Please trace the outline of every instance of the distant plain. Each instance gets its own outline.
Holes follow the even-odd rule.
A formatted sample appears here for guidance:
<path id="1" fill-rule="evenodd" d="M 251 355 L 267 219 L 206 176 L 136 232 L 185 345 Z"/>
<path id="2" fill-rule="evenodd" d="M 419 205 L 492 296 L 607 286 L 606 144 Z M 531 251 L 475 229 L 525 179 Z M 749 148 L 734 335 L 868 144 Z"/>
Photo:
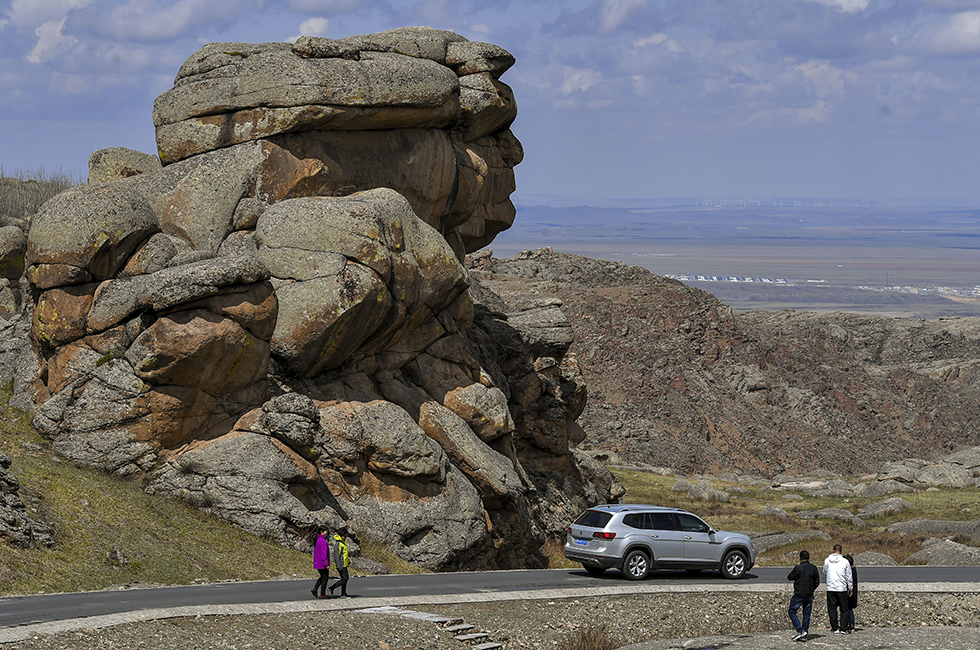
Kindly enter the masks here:
<path id="1" fill-rule="evenodd" d="M 497 236 L 492 246 L 497 257 L 510 257 L 522 250 L 550 246 L 556 250 L 640 266 L 660 275 L 679 276 L 686 284 L 706 290 L 736 309 L 842 311 L 917 318 L 980 316 L 980 289 L 970 295 L 980 284 L 980 209 L 933 206 L 887 205 L 873 202 L 809 201 L 727 202 L 723 205 L 693 201 L 642 207 L 556 207 L 519 205 L 514 227 Z M 698 281 L 695 276 L 786 280 L 785 284 L 773 282 Z"/>

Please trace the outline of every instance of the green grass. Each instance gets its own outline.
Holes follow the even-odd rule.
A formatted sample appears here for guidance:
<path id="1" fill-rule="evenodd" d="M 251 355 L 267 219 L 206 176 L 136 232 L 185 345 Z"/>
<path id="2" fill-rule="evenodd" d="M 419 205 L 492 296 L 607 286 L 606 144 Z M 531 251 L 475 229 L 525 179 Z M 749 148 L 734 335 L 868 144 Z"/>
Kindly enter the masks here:
<path id="1" fill-rule="evenodd" d="M 802 500 L 784 500 L 781 492 L 749 487 L 740 492 L 733 491 L 733 485 L 717 482 L 713 486 L 731 492 L 733 499 L 728 503 L 709 503 L 688 500 L 685 493 L 670 490 L 677 479 L 639 471 L 614 469 L 614 473 L 627 490 L 623 502 L 648 503 L 686 509 L 703 517 L 715 527 L 728 530 L 770 533 L 818 530 L 826 532 L 849 553 L 855 554 L 867 551 L 883 553 L 900 562 L 920 549 L 925 536 L 905 535 L 884 532 L 890 524 L 915 518 L 946 520 L 974 520 L 980 512 L 980 492 L 976 488 L 946 489 L 931 492 L 895 493 L 915 507 L 893 516 L 867 519 L 868 528 L 859 528 L 837 520 L 802 520 L 794 517 L 799 511 L 839 508 L 855 514 L 866 505 L 889 497 L 870 499 L 808 496 L 801 491 Z M 786 557 L 799 551 L 799 545 L 770 549 L 757 559 L 761 566 L 794 564 Z M 769 505 L 775 505 L 785 509 L 790 516 L 785 518 L 759 515 L 759 511 Z M 830 545 L 818 539 L 807 545 L 815 557 L 825 555 L 821 545 Z"/>

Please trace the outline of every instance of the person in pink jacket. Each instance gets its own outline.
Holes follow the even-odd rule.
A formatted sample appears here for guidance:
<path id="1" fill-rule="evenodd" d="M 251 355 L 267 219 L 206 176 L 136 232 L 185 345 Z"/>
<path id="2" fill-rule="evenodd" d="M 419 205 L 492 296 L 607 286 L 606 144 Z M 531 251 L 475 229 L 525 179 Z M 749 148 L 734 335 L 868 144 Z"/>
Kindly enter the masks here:
<path id="1" fill-rule="evenodd" d="M 314 568 L 318 571 L 319 576 L 311 592 L 315 598 L 326 598 L 325 593 L 329 579 L 330 554 L 329 549 L 330 544 L 329 539 L 329 533 L 326 529 L 319 533 L 316 541 L 313 555 L 314 559 Z"/>

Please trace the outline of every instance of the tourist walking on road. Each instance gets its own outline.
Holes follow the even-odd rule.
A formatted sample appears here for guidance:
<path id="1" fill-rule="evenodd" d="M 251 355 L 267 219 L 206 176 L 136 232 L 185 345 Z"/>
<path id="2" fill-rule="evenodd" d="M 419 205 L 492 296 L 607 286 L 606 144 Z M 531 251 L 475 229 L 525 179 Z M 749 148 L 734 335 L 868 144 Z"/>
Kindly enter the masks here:
<path id="1" fill-rule="evenodd" d="M 314 568 L 318 571 L 319 576 L 311 592 L 315 598 L 325 598 L 325 592 L 329 578 L 330 555 L 329 544 L 329 531 L 323 530 L 319 534 L 316 540 L 314 550 Z"/>
<path id="2" fill-rule="evenodd" d="M 792 569 L 787 579 L 794 581 L 794 593 L 790 601 L 788 612 L 792 623 L 797 633 L 793 638 L 794 641 L 806 641 L 810 622 L 814 591 L 820 583 L 820 577 L 818 569 L 809 562 L 809 552 L 802 549 L 799 553 L 799 564 Z M 797 615 L 797 611 L 802 607 L 802 622 Z"/>
<path id="3" fill-rule="evenodd" d="M 850 553 L 843 556 L 850 564 L 852 576 L 852 590 L 850 594 L 848 602 L 849 608 L 849 619 L 846 623 L 845 628 L 852 631 L 855 629 L 855 615 L 854 611 L 858 604 L 858 577 L 853 557 Z"/>
<path id="4" fill-rule="evenodd" d="M 828 613 L 832 633 L 850 634 L 851 630 L 848 626 L 850 616 L 849 599 L 853 588 L 851 567 L 847 560 L 841 555 L 842 548 L 840 544 L 833 546 L 833 553 L 827 557 L 823 565 L 827 590 L 827 599 Z"/>
<path id="5" fill-rule="evenodd" d="M 341 536 L 336 532 L 333 537 L 333 543 L 335 562 L 340 579 L 328 588 L 332 597 L 335 588 L 341 587 L 341 597 L 344 598 L 348 597 L 347 590 L 347 584 L 349 577 L 348 571 L 349 561 L 348 549 Z"/>

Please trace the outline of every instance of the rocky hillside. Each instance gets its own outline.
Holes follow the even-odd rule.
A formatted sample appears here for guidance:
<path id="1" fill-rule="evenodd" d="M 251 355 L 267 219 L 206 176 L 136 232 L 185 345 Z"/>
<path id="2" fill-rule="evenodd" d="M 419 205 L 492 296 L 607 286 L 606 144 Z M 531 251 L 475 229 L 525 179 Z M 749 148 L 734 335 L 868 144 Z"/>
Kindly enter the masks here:
<path id="1" fill-rule="evenodd" d="M 583 446 L 602 451 L 614 461 L 667 467 L 690 472 L 721 472 L 729 469 L 766 474 L 830 471 L 844 473 L 875 471 L 885 462 L 909 457 L 933 458 L 980 442 L 980 319 L 944 319 L 929 321 L 793 311 L 734 313 L 710 294 L 636 267 L 541 249 L 503 261 L 485 250 L 467 259 L 473 276 L 496 295 L 501 312 L 544 301 L 561 304 L 576 335 L 571 347 L 589 391 L 588 404 L 579 420 L 588 436 Z"/>

